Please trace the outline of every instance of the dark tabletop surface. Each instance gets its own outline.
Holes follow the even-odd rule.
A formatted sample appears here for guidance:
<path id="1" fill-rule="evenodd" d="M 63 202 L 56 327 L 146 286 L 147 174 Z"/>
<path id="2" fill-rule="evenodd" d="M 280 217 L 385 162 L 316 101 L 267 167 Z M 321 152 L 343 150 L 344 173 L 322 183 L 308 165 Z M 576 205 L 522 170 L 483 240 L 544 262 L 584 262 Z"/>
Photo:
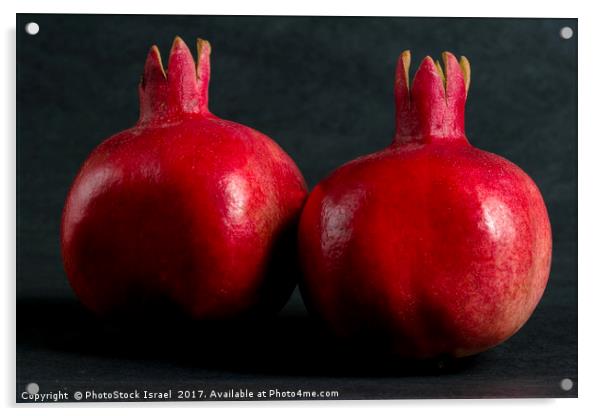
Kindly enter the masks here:
<path id="1" fill-rule="evenodd" d="M 341 399 L 532 397 L 577 397 L 576 314 L 564 297 L 546 296 L 532 318 L 520 332 L 500 346 L 477 356 L 455 361 L 443 360 L 423 363 L 380 361 L 373 356 L 345 352 L 318 331 L 308 319 L 297 298 L 275 320 L 242 327 L 203 328 L 192 324 L 174 328 L 143 327 L 131 324 L 102 323 L 89 316 L 75 301 L 30 299 L 18 303 L 18 326 L 17 392 L 19 396 L 29 382 L 39 383 L 41 391 L 82 391 L 144 390 L 155 391 L 188 389 L 215 390 L 241 389 L 260 390 L 337 390 Z M 559 289 L 574 297 L 574 289 L 555 274 L 548 293 Z M 566 393 L 559 385 L 566 377 L 574 381 L 574 388 Z"/>
<path id="2" fill-rule="evenodd" d="M 338 390 L 340 399 L 506 397 L 577 397 L 577 78 L 577 39 L 561 40 L 558 30 L 567 24 L 577 33 L 576 19 L 472 19 L 155 16 L 18 15 L 17 34 L 17 401 L 28 383 L 38 383 L 41 393 L 53 391 L 176 390 Z M 297 162 L 311 187 L 341 163 L 385 147 L 393 136 L 393 75 L 396 58 L 403 49 L 412 48 L 415 69 L 421 56 L 447 50 L 470 58 L 473 74 L 467 109 L 467 135 L 474 146 L 502 155 L 522 167 L 538 184 L 548 207 L 554 235 L 553 265 L 548 287 L 532 318 L 514 337 L 494 349 L 468 359 L 421 362 L 401 362 L 346 348 L 330 340 L 309 320 L 297 291 L 280 315 L 267 321 L 217 326 L 139 322 L 100 322 L 88 314 L 74 298 L 62 269 L 58 239 L 61 209 L 70 183 L 87 154 L 107 136 L 133 124 L 137 117 L 136 87 L 148 47 L 157 42 L 164 58 L 176 33 L 190 44 L 197 35 L 212 41 L 211 109 L 219 116 L 249 125 L 273 137 Z M 30 37 L 21 30 L 28 20 L 40 23 L 40 34 Z M 564 391 L 559 384 L 567 377 L 575 383 L 570 391 Z"/>

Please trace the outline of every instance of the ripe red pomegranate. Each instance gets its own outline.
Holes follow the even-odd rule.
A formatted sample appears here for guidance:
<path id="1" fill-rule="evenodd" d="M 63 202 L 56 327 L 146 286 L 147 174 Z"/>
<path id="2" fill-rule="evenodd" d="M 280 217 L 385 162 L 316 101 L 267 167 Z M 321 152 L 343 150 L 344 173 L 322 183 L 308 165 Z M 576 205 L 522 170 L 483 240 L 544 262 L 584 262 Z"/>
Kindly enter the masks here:
<path id="1" fill-rule="evenodd" d="M 444 70 L 428 56 L 422 61 L 410 89 L 408 72 L 411 54 L 407 51 L 400 56 L 395 80 L 396 132 L 393 142 L 387 149 L 352 161 L 339 168 L 312 191 L 302 214 L 299 233 L 300 251 L 304 272 L 301 288 L 307 307 L 337 335 L 363 341 L 380 350 L 406 357 L 466 356 L 491 348 L 514 334 L 529 318 L 541 297 L 548 279 L 551 257 L 551 229 L 545 205 L 536 185 L 520 168 L 501 157 L 475 148 L 468 143 L 464 129 L 464 110 L 470 77 L 469 63 L 463 56 L 459 63 L 451 53 L 443 53 Z"/>
<path id="2" fill-rule="evenodd" d="M 75 293 L 86 306 L 100 314 L 119 314 L 153 309 L 167 305 L 198 319 L 236 318 L 257 312 L 277 310 L 287 301 L 295 285 L 296 225 L 307 192 L 303 177 L 290 157 L 272 140 L 251 128 L 218 118 L 208 110 L 208 86 L 210 74 L 210 44 L 202 40 L 197 40 L 198 60 L 197 65 L 181 38 L 175 38 L 170 54 L 167 74 L 163 69 L 158 47 L 150 48 L 139 89 L 140 117 L 136 125 L 109 138 L 97 147 L 82 166 L 67 197 L 62 219 L 61 242 L 65 269 Z"/>

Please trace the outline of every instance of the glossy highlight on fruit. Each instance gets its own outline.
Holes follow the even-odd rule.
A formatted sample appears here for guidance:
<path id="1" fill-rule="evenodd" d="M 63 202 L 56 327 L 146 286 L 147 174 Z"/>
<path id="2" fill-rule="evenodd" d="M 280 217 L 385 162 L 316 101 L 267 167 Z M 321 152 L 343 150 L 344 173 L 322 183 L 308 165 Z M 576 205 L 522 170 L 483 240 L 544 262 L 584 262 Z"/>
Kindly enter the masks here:
<path id="1" fill-rule="evenodd" d="M 173 309 L 196 319 L 207 320 L 245 317 L 257 313 L 278 311 L 288 299 L 295 285 L 297 221 L 307 192 L 303 177 L 290 157 L 270 138 L 248 127 L 218 118 L 208 110 L 209 57 L 211 45 L 205 40 L 197 40 L 198 60 L 196 64 L 185 43 L 177 36 L 171 49 L 167 71 L 163 67 L 158 49 L 155 45 L 149 51 L 139 89 L 140 117 L 136 125 L 109 138 L 94 149 L 79 171 L 67 197 L 62 217 L 61 244 L 65 270 L 76 295 L 91 310 L 101 315 L 116 315 Z"/>
<path id="2" fill-rule="evenodd" d="M 458 60 L 450 53 L 443 53 L 444 69 L 429 56 L 423 60 L 411 85 L 409 81 L 410 52 L 406 51 L 399 57 L 395 80 L 396 130 L 393 142 L 388 148 L 345 164 L 316 186 L 310 195 L 303 211 L 299 229 L 299 250 L 304 271 L 301 288 L 307 308 L 334 334 L 380 351 L 404 357 L 424 358 L 471 355 L 495 346 L 513 335 L 529 318 L 543 294 L 550 271 L 552 241 L 550 224 L 544 202 L 538 188 L 525 172 L 502 157 L 477 149 L 469 144 L 464 131 L 464 110 L 470 79 L 470 67 L 465 57 Z"/>

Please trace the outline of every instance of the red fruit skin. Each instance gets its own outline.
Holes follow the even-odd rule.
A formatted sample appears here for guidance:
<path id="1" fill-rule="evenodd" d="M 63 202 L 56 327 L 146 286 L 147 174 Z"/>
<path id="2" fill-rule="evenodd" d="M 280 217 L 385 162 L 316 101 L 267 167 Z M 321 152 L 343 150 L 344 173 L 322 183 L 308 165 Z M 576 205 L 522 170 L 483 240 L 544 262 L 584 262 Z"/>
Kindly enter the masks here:
<path id="1" fill-rule="evenodd" d="M 101 315 L 117 315 L 150 311 L 158 306 L 168 306 L 193 318 L 210 320 L 245 317 L 254 313 L 276 311 L 284 305 L 295 285 L 296 225 L 307 191 L 301 173 L 287 154 L 268 137 L 248 127 L 216 117 L 207 110 L 207 90 L 209 78 L 209 43 L 198 41 L 198 67 L 183 40 L 176 38 L 170 55 L 168 76 L 163 70 L 158 49 L 154 46 L 149 54 L 140 88 L 141 116 L 136 125 L 107 139 L 93 151 L 81 168 L 69 192 L 63 212 L 61 235 L 62 254 L 68 278 L 78 298 L 91 310 Z"/>
<path id="2" fill-rule="evenodd" d="M 407 73 L 410 53 L 404 53 L 399 61 L 396 81 L 397 131 L 393 144 L 385 150 L 350 162 L 338 169 L 312 191 L 304 208 L 299 226 L 299 247 L 304 274 L 301 284 L 302 295 L 309 310 L 335 334 L 377 350 L 405 357 L 426 358 L 448 355 L 459 357 L 474 354 L 495 346 L 513 335 L 529 318 L 544 292 L 550 269 L 552 241 L 550 224 L 544 202 L 536 185 L 520 168 L 503 158 L 471 146 L 464 135 L 464 108 L 467 90 L 461 67 L 452 54 L 445 53 L 446 89 L 433 60 L 427 57 L 418 70 L 410 92 Z"/>

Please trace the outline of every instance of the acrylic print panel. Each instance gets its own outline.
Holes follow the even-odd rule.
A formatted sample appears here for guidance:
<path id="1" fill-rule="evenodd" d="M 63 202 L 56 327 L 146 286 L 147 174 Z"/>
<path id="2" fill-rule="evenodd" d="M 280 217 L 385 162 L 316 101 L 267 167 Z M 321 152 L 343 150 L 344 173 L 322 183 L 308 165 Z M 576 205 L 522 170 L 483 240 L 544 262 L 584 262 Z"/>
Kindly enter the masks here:
<path id="1" fill-rule="evenodd" d="M 16 401 L 79 401 L 345 399 L 577 397 L 577 19 L 531 19 L 76 15 L 17 15 L 17 375 Z M 471 74 L 466 106 L 466 136 L 474 147 L 499 155 L 519 166 L 538 186 L 549 214 L 553 241 L 550 277 L 541 300 L 524 326 L 503 343 L 474 355 L 454 359 L 463 346 L 485 347 L 522 322 L 534 304 L 546 270 L 546 235 L 537 198 L 524 196 L 525 182 L 504 188 L 511 201 L 491 205 L 492 222 L 483 221 L 483 205 L 464 218 L 454 190 L 471 189 L 470 159 L 445 149 L 449 164 L 421 165 L 421 176 L 399 164 L 367 188 L 379 196 L 357 203 L 374 213 L 363 226 L 345 221 L 354 205 L 339 204 L 341 216 L 325 217 L 342 239 L 344 260 L 329 258 L 334 268 L 324 267 L 318 256 L 337 256 L 336 252 L 320 252 L 319 215 L 306 214 L 299 230 L 304 274 L 295 262 L 296 222 L 304 201 L 301 173 L 310 191 L 344 163 L 389 147 L 397 120 L 405 120 L 401 142 L 413 136 L 415 149 L 452 131 L 437 127 L 436 118 L 464 100 L 466 68 L 447 61 L 447 102 L 442 98 L 443 82 L 433 61 L 417 79 L 433 88 L 413 95 L 410 101 L 425 117 L 394 111 L 395 67 L 405 49 L 412 50 L 411 79 L 425 56 L 449 51 L 470 61 Z M 196 56 L 195 40 L 202 37 L 211 43 L 210 111 L 217 116 L 257 130 L 264 135 L 210 117 L 204 107 L 207 66 L 194 71 L 179 40 L 165 79 L 158 64 L 158 52 L 166 66 L 174 38 L 179 35 Z M 140 122 L 138 88 L 143 73 L 141 92 L 146 141 L 140 141 L 140 128 L 96 151 L 93 162 L 83 163 L 103 140 Z M 414 316 L 400 297 L 408 262 L 419 265 L 410 274 L 421 295 L 408 291 L 422 307 Z M 500 190 L 514 168 L 501 168 L 491 155 L 482 188 Z M 500 211 L 507 220 L 497 231 L 505 239 L 510 229 L 522 236 L 511 244 L 484 246 L 479 236 L 495 236 L 491 225 L 500 224 Z M 310 317 L 298 288 L 287 298 L 298 280 L 315 306 Z M 77 197 L 68 193 L 82 165 L 96 174 L 73 186 Z M 522 300 L 503 309 L 504 284 Z M 67 233 L 61 257 L 61 220 L 66 202 Z M 433 248 L 416 251 L 398 244 L 412 240 Z M 331 335 L 349 328 L 358 332 L 349 339 Z M 240 224 L 264 229 L 265 234 L 246 233 Z M 424 223 L 439 225 L 431 234 L 420 234 Z M 208 44 L 200 43 L 201 63 L 207 58 Z M 412 190 L 414 197 L 399 198 L 401 188 Z M 514 211 L 527 213 L 518 227 Z M 457 280 L 479 285 L 457 289 Z M 500 261 L 498 269 L 486 268 L 493 258 Z M 241 231 L 224 237 L 223 227 Z M 181 125 L 176 135 L 160 133 Z M 409 321 L 400 320 L 399 310 L 408 312 Z M 449 285 L 427 284 L 446 278 Z M 451 171 L 464 180 L 452 182 Z M 151 46 L 150 64 L 143 68 Z M 355 240 L 359 249 L 344 245 Z M 438 189 L 427 198 L 425 189 Z"/>

